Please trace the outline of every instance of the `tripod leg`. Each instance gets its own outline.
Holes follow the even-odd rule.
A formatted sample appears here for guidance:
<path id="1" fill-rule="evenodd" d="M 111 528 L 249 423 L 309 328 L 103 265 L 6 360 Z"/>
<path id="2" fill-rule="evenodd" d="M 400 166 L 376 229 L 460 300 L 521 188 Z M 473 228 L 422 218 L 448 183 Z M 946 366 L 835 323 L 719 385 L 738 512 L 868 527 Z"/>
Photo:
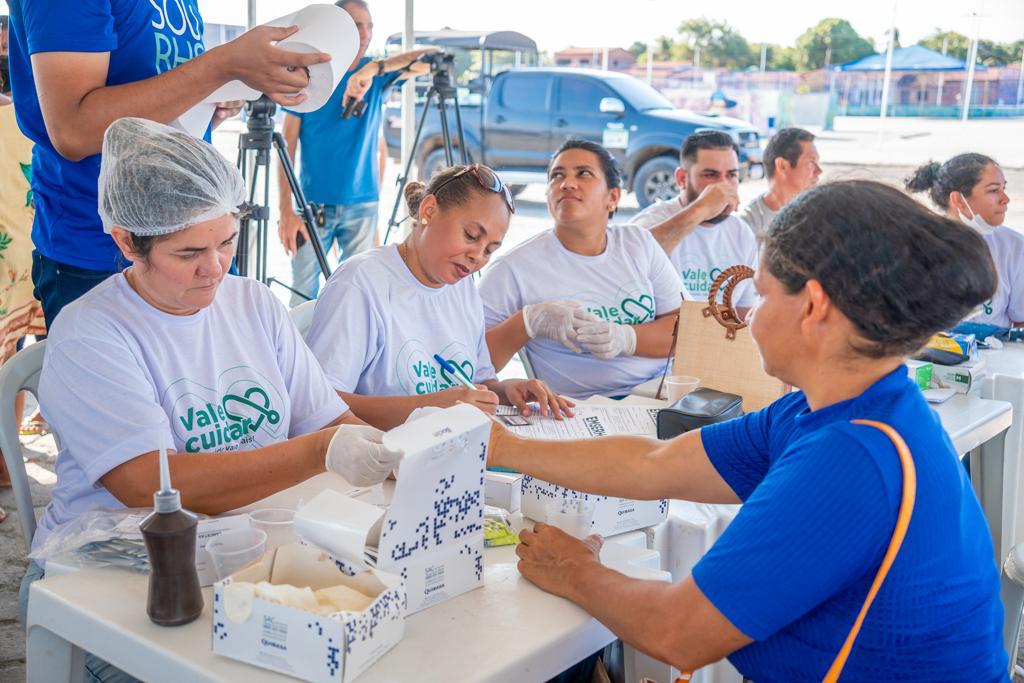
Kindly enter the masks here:
<path id="1" fill-rule="evenodd" d="M 412 166 L 416 158 L 416 153 L 420 140 L 423 127 L 430 108 L 430 104 L 436 92 L 432 86 L 427 94 L 416 130 L 409 158 L 406 163 L 403 175 L 399 177 L 398 189 L 386 232 L 382 244 L 386 245 L 392 229 L 398 225 L 396 218 L 400 204 L 404 196 L 404 188 L 408 181 Z M 422 179 L 426 182 L 430 179 Z"/>
<path id="2" fill-rule="evenodd" d="M 330 268 L 316 228 L 313 213 L 306 200 L 300 185 L 297 181 L 291 161 L 287 153 L 287 143 L 281 133 L 275 132 L 273 136 L 273 143 L 283 168 L 291 190 L 308 233 L 310 243 L 313 249 L 325 279 L 329 278 L 331 274 Z"/>
<path id="3" fill-rule="evenodd" d="M 446 163 L 449 167 L 454 165 L 454 156 L 451 141 L 450 130 L 448 125 L 445 98 L 443 94 L 439 94 L 438 103 L 443 142 L 445 151 Z"/>
<path id="4" fill-rule="evenodd" d="M 459 144 L 460 154 L 462 163 L 466 165 L 470 164 L 468 150 L 465 143 L 464 132 L 461 116 L 461 112 L 457 96 L 453 96 L 452 101 L 455 114 L 456 128 Z"/>

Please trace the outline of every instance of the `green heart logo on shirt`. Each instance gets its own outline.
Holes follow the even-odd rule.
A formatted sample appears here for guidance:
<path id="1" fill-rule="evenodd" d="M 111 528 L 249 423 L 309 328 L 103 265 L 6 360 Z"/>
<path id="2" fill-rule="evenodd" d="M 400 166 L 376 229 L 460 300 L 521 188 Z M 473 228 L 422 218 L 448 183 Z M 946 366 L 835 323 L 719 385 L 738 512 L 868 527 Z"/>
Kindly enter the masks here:
<path id="1" fill-rule="evenodd" d="M 259 416 L 255 421 L 250 421 L 249 430 L 254 433 L 259 429 L 265 419 L 272 425 L 276 425 L 280 420 L 280 414 L 271 408 L 271 400 L 267 393 L 260 387 L 253 387 L 245 392 L 244 396 L 239 396 L 232 394 L 226 394 L 222 400 L 222 405 L 228 418 L 237 422 L 241 422 L 246 419 L 244 415 L 232 412 L 229 403 L 238 404 L 249 407 L 257 412 Z M 259 399 L 259 403 L 253 400 L 254 395 Z"/>
<path id="2" fill-rule="evenodd" d="M 462 371 L 464 375 L 472 381 L 474 370 L 473 364 L 468 360 L 462 362 L 461 364 L 451 359 L 447 359 L 451 365 L 459 367 Z M 443 366 L 440 370 L 441 378 L 451 386 L 461 386 L 461 382 L 450 376 Z"/>
<path id="3" fill-rule="evenodd" d="M 636 321 L 634 324 L 639 324 L 655 317 L 655 307 L 653 297 L 647 294 L 643 294 L 636 298 L 628 297 L 622 300 L 621 305 L 622 310 Z"/>

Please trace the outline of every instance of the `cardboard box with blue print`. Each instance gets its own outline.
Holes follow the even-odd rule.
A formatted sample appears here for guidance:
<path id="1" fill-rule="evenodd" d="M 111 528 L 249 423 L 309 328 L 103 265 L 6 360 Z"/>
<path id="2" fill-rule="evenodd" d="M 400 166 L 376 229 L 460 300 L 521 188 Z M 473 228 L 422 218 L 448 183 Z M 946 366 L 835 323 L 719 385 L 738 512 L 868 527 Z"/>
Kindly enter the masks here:
<path id="1" fill-rule="evenodd" d="M 373 504 L 360 495 L 349 496 L 334 490 L 324 490 L 295 512 L 294 531 L 300 538 L 329 554 L 347 573 L 354 574 L 373 568 L 397 575 L 404 580 L 408 599 L 407 610 L 410 615 L 483 585 L 483 548 L 484 466 L 490 427 L 490 418 L 474 407 L 462 404 L 424 416 L 390 431 L 382 437 L 386 447 L 404 452 L 390 502 L 386 506 Z"/>
<path id="2" fill-rule="evenodd" d="M 524 474 L 522 481 L 521 502 L 522 515 L 536 521 L 546 522 L 548 502 L 562 498 L 578 498 L 595 502 L 595 511 L 590 532 L 608 536 L 658 525 L 667 518 L 668 500 L 640 501 L 585 493 L 553 484 Z"/>
<path id="3" fill-rule="evenodd" d="M 217 654 L 309 681 L 343 683 L 352 681 L 400 641 L 403 636 L 406 598 L 404 583 L 400 577 L 375 570 L 348 577 L 325 553 L 307 545 L 293 544 L 279 547 L 261 560 L 214 584 L 213 613 L 213 651 Z"/>

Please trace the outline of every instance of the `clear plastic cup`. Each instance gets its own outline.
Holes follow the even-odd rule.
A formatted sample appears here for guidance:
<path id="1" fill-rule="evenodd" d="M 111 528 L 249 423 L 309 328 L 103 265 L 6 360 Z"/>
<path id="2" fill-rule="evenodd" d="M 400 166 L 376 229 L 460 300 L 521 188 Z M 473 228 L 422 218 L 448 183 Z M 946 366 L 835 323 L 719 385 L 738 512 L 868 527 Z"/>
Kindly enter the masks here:
<path id="1" fill-rule="evenodd" d="M 262 557 L 266 549 L 267 535 L 262 529 L 251 528 L 234 530 L 223 533 L 210 540 L 205 547 L 210 555 L 219 579 L 223 579 Z"/>
<path id="2" fill-rule="evenodd" d="M 253 528 L 260 529 L 267 533 L 266 550 L 268 551 L 284 545 L 296 542 L 298 538 L 294 533 L 293 525 L 295 510 L 283 508 L 266 508 L 250 512 L 249 515 Z"/>
<path id="3" fill-rule="evenodd" d="M 674 403 L 698 387 L 700 381 L 698 377 L 679 375 L 674 375 L 666 378 L 665 385 L 667 399 L 670 403 Z"/>
<path id="4" fill-rule="evenodd" d="M 591 533 L 591 526 L 596 507 L 593 501 L 578 499 L 561 499 L 548 502 L 546 507 L 547 515 L 547 523 L 560 529 L 566 533 L 577 538 L 584 538 Z"/>

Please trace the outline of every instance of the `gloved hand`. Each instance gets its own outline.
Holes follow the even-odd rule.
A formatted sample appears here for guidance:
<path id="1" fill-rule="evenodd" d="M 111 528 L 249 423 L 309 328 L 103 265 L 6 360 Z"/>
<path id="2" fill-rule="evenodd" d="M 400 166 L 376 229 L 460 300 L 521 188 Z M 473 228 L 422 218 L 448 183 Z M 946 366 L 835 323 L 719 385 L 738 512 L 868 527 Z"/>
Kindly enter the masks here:
<path id="1" fill-rule="evenodd" d="M 538 336 L 558 342 L 576 353 L 580 353 L 581 349 L 575 343 L 577 333 L 573 326 L 581 323 L 600 320 L 595 316 L 585 311 L 581 303 L 574 301 L 555 301 L 528 305 L 523 308 L 524 325 L 528 336 L 532 339 Z"/>
<path id="2" fill-rule="evenodd" d="M 576 330 L 577 340 L 584 349 L 599 358 L 608 359 L 620 356 L 632 356 L 636 349 L 636 333 L 632 326 L 603 321 L 577 326 Z"/>
<path id="3" fill-rule="evenodd" d="M 387 449 L 382 442 L 383 431 L 367 425 L 352 425 L 344 424 L 339 426 L 328 446 L 326 454 L 326 469 L 342 476 L 350 483 L 356 486 L 371 486 L 384 480 L 398 465 L 403 456 L 402 452 Z"/>

